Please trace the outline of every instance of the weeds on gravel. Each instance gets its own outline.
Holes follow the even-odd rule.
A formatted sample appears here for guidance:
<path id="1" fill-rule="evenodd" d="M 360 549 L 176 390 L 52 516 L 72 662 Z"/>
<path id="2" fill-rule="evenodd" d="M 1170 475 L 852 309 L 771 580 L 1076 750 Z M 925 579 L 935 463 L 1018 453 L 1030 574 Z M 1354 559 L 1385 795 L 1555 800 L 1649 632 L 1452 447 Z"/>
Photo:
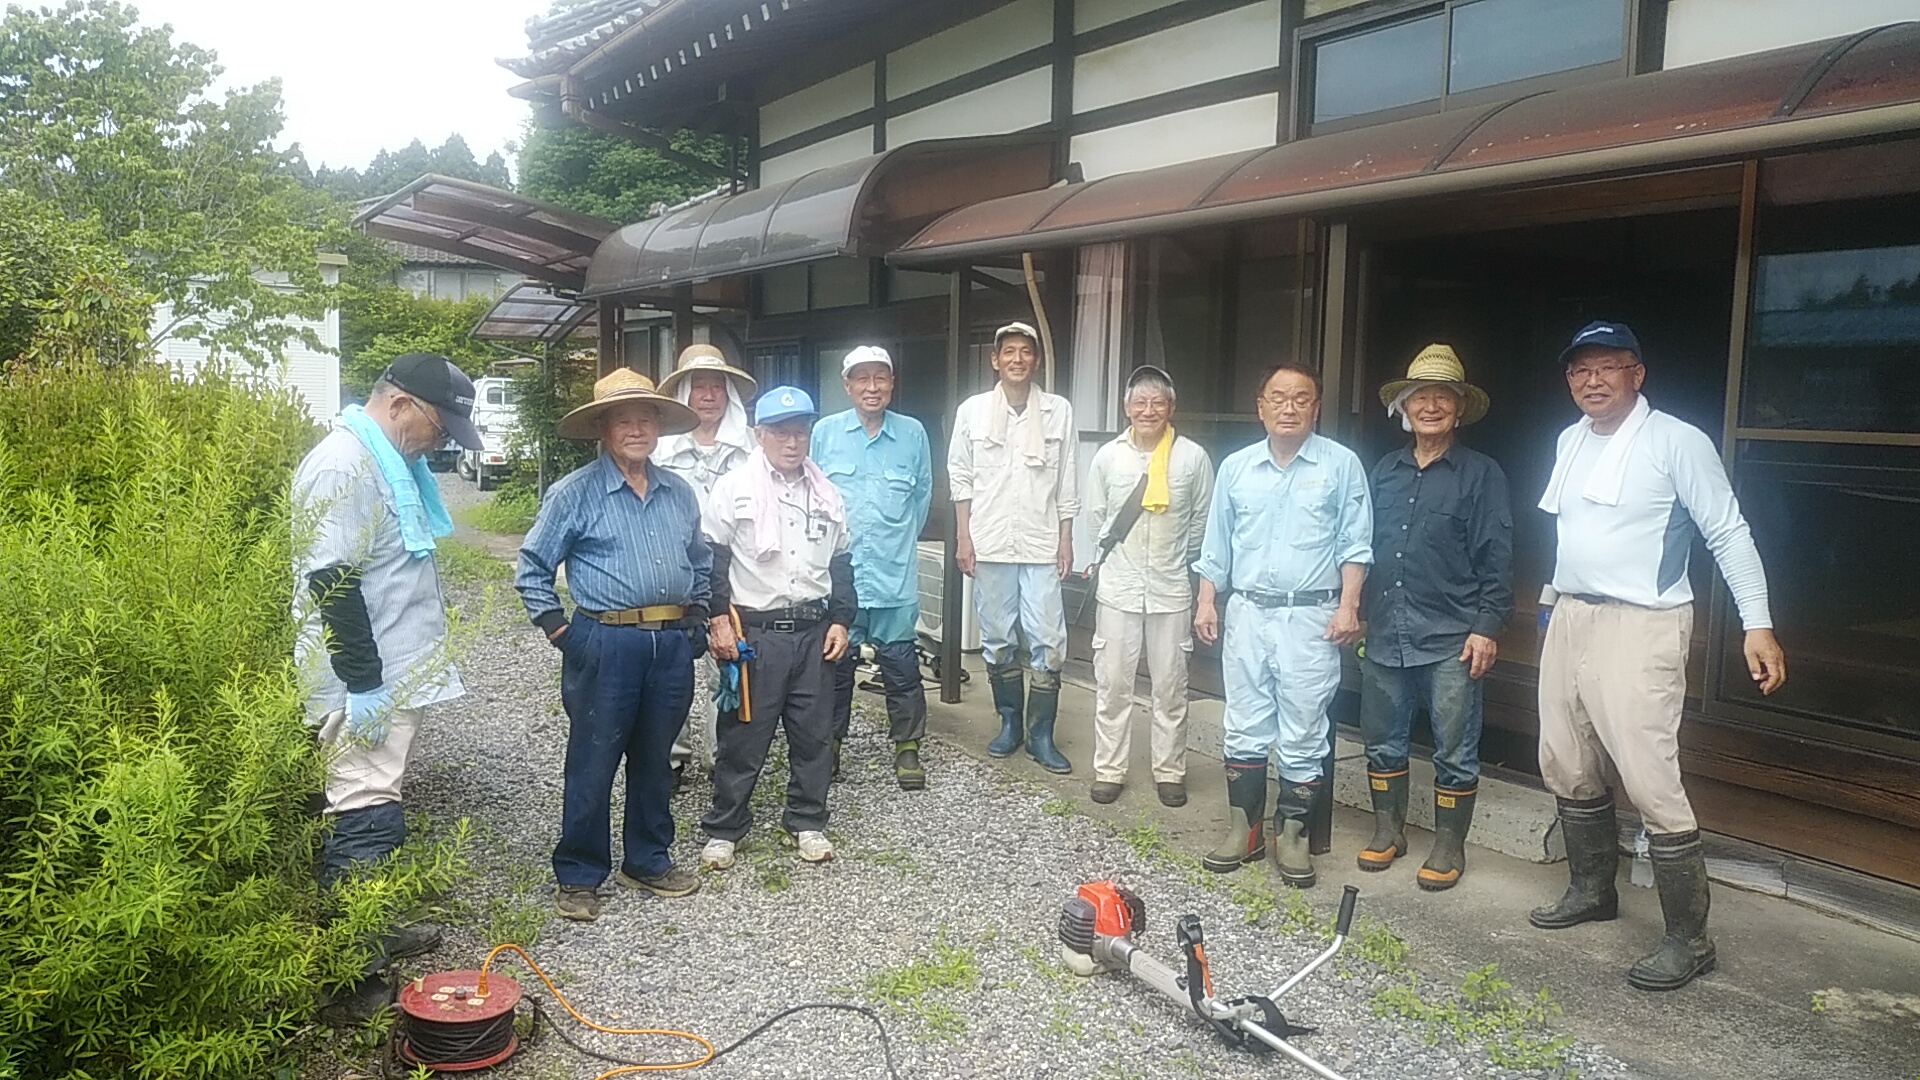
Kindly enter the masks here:
<path id="1" fill-rule="evenodd" d="M 967 1030 L 966 1018 L 943 999 L 948 992 L 971 992 L 978 987 L 980 976 L 978 960 L 972 947 L 953 943 L 943 927 L 936 938 L 930 955 L 907 964 L 884 969 L 868 979 L 866 993 L 868 999 L 918 1019 L 929 1035 L 947 1042 L 956 1042 Z"/>
<path id="2" fill-rule="evenodd" d="M 511 863 L 507 870 L 509 891 L 505 894 L 495 893 L 487 898 L 482 935 L 489 947 L 511 942 L 529 948 L 535 943 L 552 913 L 545 898 L 543 872 L 530 863 Z"/>
<path id="3" fill-rule="evenodd" d="M 1052 796 L 1041 803 L 1039 809 L 1045 815 L 1058 818 L 1063 818 L 1071 816 L 1076 812 L 1076 807 L 1071 801 Z"/>
<path id="4" fill-rule="evenodd" d="M 1417 977 L 1411 975 L 1375 995 L 1373 1007 L 1376 1014 L 1401 1016 L 1422 1026 L 1429 1045 L 1449 1041 L 1462 1045 L 1483 1047 L 1491 1063 L 1502 1067 L 1568 1076 L 1566 1052 L 1573 1042 L 1569 1037 L 1552 1035 L 1546 1028 L 1551 1018 L 1560 1015 L 1561 1008 L 1544 987 L 1530 999 L 1516 996 L 1512 984 L 1499 976 L 1497 964 L 1489 964 L 1468 974 L 1457 993 L 1449 992 L 1432 1000 L 1422 995 Z"/>
<path id="5" fill-rule="evenodd" d="M 482 531 L 499 534 L 523 534 L 530 529 L 539 507 L 539 496 L 529 487 L 517 484 L 504 488 L 490 500 L 474 506 L 462 515 L 469 524 Z"/>
<path id="6" fill-rule="evenodd" d="M 436 541 L 434 556 L 439 573 L 447 582 L 457 585 L 503 584 L 511 580 L 513 569 L 508 563 L 480 547 L 450 538 L 444 538 Z"/>

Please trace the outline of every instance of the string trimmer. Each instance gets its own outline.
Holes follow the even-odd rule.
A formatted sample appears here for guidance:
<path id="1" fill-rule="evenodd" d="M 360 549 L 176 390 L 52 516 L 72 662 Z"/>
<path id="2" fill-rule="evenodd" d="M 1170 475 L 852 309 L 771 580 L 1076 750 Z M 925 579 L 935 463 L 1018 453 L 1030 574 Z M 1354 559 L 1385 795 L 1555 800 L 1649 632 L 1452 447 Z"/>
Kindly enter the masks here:
<path id="1" fill-rule="evenodd" d="M 1200 919 L 1192 914 L 1181 916 L 1175 926 L 1176 938 L 1185 955 L 1184 973 L 1176 971 L 1143 952 L 1135 939 L 1145 929 L 1146 907 L 1139 896 L 1109 880 L 1083 884 L 1063 908 L 1058 925 L 1063 961 L 1070 971 L 1083 978 L 1114 970 L 1131 974 L 1207 1022 L 1231 1045 L 1262 1051 L 1270 1049 L 1282 1053 L 1325 1080 L 1345 1079 L 1291 1042 L 1314 1029 L 1291 1024 L 1275 1003 L 1340 951 L 1351 925 L 1359 889 L 1350 885 L 1344 890 L 1331 945 L 1267 994 L 1227 999 L 1215 997 Z"/>

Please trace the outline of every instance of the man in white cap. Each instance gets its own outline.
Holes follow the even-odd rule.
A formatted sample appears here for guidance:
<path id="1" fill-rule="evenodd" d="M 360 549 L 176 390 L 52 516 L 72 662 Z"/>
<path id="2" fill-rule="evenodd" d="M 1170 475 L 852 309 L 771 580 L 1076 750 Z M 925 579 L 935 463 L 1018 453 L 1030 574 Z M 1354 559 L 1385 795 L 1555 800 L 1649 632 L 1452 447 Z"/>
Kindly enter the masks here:
<path id="1" fill-rule="evenodd" d="M 712 651 L 719 660 L 740 666 L 740 707 L 722 719 L 713 777 L 713 805 L 700 823 L 709 838 L 701 853 L 702 865 L 721 871 L 733 865 L 735 849 L 753 825 L 751 798 L 777 730 L 785 728 L 790 763 L 782 825 L 805 862 L 831 860 L 834 848 L 826 835 L 832 756 L 834 668 L 848 651 L 848 631 L 856 612 L 846 512 L 837 491 L 807 454 L 816 408 L 804 390 L 779 386 L 759 397 L 755 420 L 760 445 L 743 465 L 717 481 L 702 517 L 713 560 Z"/>
<path id="2" fill-rule="evenodd" d="M 972 576 L 984 656 L 1001 730 L 987 748 L 997 758 L 1011 755 L 1024 744 L 1029 755 L 1049 772 L 1070 773 L 1072 764 L 1057 750 L 1053 736 L 1067 636 L 1060 582 L 1072 567 L 1072 523 L 1079 510 L 1077 487 L 1077 434 L 1069 401 L 1038 388 L 1033 381 L 1041 363 L 1038 333 L 1029 325 L 1015 322 L 996 330 L 991 363 L 998 377 L 994 389 L 967 399 L 958 409 L 948 456 L 950 493 L 957 519 L 957 561 L 960 571 Z M 1015 655 L 1017 627 L 1028 643 L 1025 663 Z M 1030 694 L 1023 689 L 1023 669 L 1033 673 Z"/>
<path id="3" fill-rule="evenodd" d="M 1539 680 L 1539 759 L 1543 780 L 1555 797 L 1568 857 L 1570 884 L 1560 901 L 1529 913 L 1533 926 L 1550 930 L 1617 918 L 1618 838 L 1608 765 L 1610 761 L 1650 834 L 1650 859 L 1666 925 L 1661 945 L 1628 969 L 1628 984 L 1652 992 L 1678 989 L 1716 966 L 1716 948 L 1706 929 L 1710 900 L 1701 836 L 1682 779 L 1677 750 L 1694 616 L 1688 566 L 1694 537 L 1702 538 L 1721 570 L 1744 627 L 1744 651 L 1751 677 L 1762 694 L 1775 693 L 1787 680 L 1786 659 L 1772 629 L 1764 568 L 1717 449 L 1705 432 L 1650 406 L 1640 391 L 1646 374 L 1639 340 L 1624 323 L 1601 320 L 1582 328 L 1558 357 L 1570 392 L 1584 417 L 1559 435 L 1553 471 L 1539 507 L 1555 516 L 1557 542 L 1552 606 L 1541 653 Z"/>
<path id="4" fill-rule="evenodd" d="M 918 541 L 930 509 L 933 476 L 928 438 L 920 421 L 890 410 L 896 376 L 889 353 L 878 346 L 859 346 L 843 359 L 843 386 L 854 407 L 821 419 L 813 427 L 811 455 L 840 492 L 847 511 L 858 612 L 850 629 L 850 650 L 837 667 L 835 689 L 834 766 L 838 773 L 841 746 L 848 734 L 859 646 L 871 643 L 884 687 L 896 781 L 903 790 L 920 790 L 927 780 L 917 751 L 925 732 L 927 709 L 917 650 L 918 590 Z"/>
<path id="5" fill-rule="evenodd" d="M 1144 646 L 1150 676 L 1152 769 L 1159 801 L 1168 806 L 1184 806 L 1188 665 L 1192 647 L 1192 585 L 1188 568 L 1198 554 L 1211 497 L 1213 469 L 1204 449 L 1174 431 L 1175 391 L 1171 378 L 1159 367 L 1142 366 L 1129 377 L 1123 403 L 1130 428 L 1096 452 L 1089 467 L 1088 492 L 1092 530 L 1100 547 L 1096 565 L 1098 606 L 1093 639 L 1096 695 L 1093 801 L 1111 804 L 1120 794 L 1128 767 L 1135 680 Z"/>
<path id="6" fill-rule="evenodd" d="M 692 430 L 661 437 L 652 461 L 687 480 L 704 506 L 716 480 L 744 462 L 754 448 L 745 404 L 756 391 L 756 382 L 747 372 L 728 364 L 722 351 L 712 344 L 694 343 L 680 353 L 676 369 L 661 381 L 660 392 L 691 408 L 698 422 Z M 695 690 L 688 717 L 672 746 L 672 765 L 677 788 L 692 757 L 693 717 L 699 715 L 704 764 L 711 770 L 716 748 L 715 726 L 717 714 L 712 695 L 717 669 L 711 656 L 702 656 L 695 661 Z"/>
<path id="7" fill-rule="evenodd" d="M 1490 404 L 1485 392 L 1467 381 L 1464 367 L 1450 346 L 1435 343 L 1419 352 L 1402 378 L 1383 385 L 1379 397 L 1413 439 L 1376 463 L 1370 478 L 1375 509 L 1373 548 L 1382 571 L 1367 578 L 1361 599 L 1368 633 L 1361 649 L 1360 728 L 1365 740 L 1375 833 L 1356 858 L 1360 870 L 1383 871 L 1408 850 L 1404 827 L 1408 811 L 1410 735 L 1416 714 L 1425 710 L 1434 741 L 1434 847 L 1415 879 L 1426 892 L 1452 889 L 1465 870 L 1464 841 L 1471 824 L 1480 770 L 1478 750 L 1482 726 L 1482 680 L 1497 658 L 1499 633 L 1513 610 L 1511 578 L 1512 524 L 1505 473 L 1491 457 L 1456 443 L 1456 429 L 1484 418 Z"/>
<path id="8" fill-rule="evenodd" d="M 676 832 L 669 803 L 673 785 L 668 755 L 692 696 L 692 660 L 704 649 L 712 558 L 699 529 L 700 504 L 688 482 L 649 460 L 661 432 L 685 432 L 696 422 L 690 409 L 655 392 L 650 379 L 623 367 L 596 382 L 593 401 L 570 412 L 556 426 L 561 438 L 600 440 L 602 454 L 552 485 L 523 544 L 515 584 L 531 620 L 562 653 L 561 697 L 569 722 L 560 839 L 553 852 L 557 912 L 565 918 L 589 922 L 602 910 L 598 889 L 613 870 L 610 841 L 611 785 L 624 758 L 627 781 L 619 884 L 669 898 L 687 895 L 698 889 L 698 878 L 673 864 L 669 852 Z M 556 573 L 562 564 L 576 608 L 569 620 L 555 589 Z"/>

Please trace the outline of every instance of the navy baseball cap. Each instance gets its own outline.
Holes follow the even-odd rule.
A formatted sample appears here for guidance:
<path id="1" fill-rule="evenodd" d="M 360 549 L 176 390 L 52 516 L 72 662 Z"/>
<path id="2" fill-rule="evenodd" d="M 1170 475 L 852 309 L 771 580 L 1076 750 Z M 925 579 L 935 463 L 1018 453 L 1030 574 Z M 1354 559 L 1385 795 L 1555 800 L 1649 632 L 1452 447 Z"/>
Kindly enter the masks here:
<path id="1" fill-rule="evenodd" d="M 1623 323 L 1603 320 L 1590 322 L 1576 334 L 1559 356 L 1559 362 L 1563 367 L 1568 364 L 1573 353 L 1582 347 L 1597 346 L 1627 350 L 1634 354 L 1637 361 L 1641 359 L 1641 347 L 1636 336 L 1630 327 Z"/>
<path id="2" fill-rule="evenodd" d="M 810 417 L 818 415 L 811 397 L 803 390 L 790 386 L 774 387 L 760 396 L 755 404 L 755 425 L 766 425 L 797 417 Z"/>
<path id="3" fill-rule="evenodd" d="M 447 358 L 432 353 L 408 353 L 395 358 L 381 377 L 414 397 L 435 407 L 445 430 L 461 447 L 470 450 L 484 450 L 484 442 L 471 420 L 475 398 L 475 388 L 471 379 Z"/>

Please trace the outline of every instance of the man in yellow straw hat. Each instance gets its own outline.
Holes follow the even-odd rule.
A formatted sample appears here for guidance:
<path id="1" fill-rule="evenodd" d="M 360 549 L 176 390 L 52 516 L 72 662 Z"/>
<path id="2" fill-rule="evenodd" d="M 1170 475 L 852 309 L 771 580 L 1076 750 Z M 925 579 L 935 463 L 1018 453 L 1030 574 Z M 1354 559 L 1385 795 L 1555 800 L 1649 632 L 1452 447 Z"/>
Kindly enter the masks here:
<path id="1" fill-rule="evenodd" d="M 663 434 L 651 460 L 690 482 L 704 507 L 717 479 L 747 460 L 754 447 L 746 405 L 758 389 L 750 374 L 728 363 L 723 352 L 713 344 L 695 343 L 682 350 L 675 370 L 661 381 L 660 392 L 691 408 L 699 423 L 691 430 L 677 434 Z M 703 762 L 711 770 L 717 748 L 717 711 L 712 700 L 718 672 L 711 656 L 696 660 L 694 698 L 672 750 L 672 764 L 677 788 L 692 757 L 691 739 L 693 716 L 699 714 Z"/>
<path id="2" fill-rule="evenodd" d="M 570 720 L 560 839 L 553 853 L 557 912 L 570 920 L 593 920 L 602 909 L 598 889 L 613 870 L 610 839 L 611 785 L 624 757 L 627 775 L 620 884 L 672 898 L 697 891 L 698 878 L 672 863 L 669 853 L 675 831 L 669 804 L 673 783 L 668 754 L 693 696 L 692 660 L 705 650 L 712 554 L 700 531 L 700 502 L 691 484 L 649 460 L 661 435 L 690 431 L 698 421 L 690 408 L 656 392 L 649 378 L 622 368 L 595 383 L 593 400 L 562 417 L 556 432 L 564 438 L 600 440 L 602 454 L 552 485 L 522 546 L 515 584 L 531 619 L 562 653 L 561 696 Z M 556 570 L 563 563 L 576 608 L 569 621 L 554 590 Z"/>
<path id="3" fill-rule="evenodd" d="M 1435 843 L 1416 880 L 1421 889 L 1441 892 L 1457 883 L 1464 869 L 1464 843 L 1472 818 L 1479 773 L 1478 748 L 1482 724 L 1482 679 L 1496 659 L 1498 634 L 1513 611 L 1511 578 L 1512 520 L 1506 477 L 1492 458 L 1456 443 L 1457 429 L 1485 417 L 1488 395 L 1467 380 L 1463 365 L 1450 346 L 1433 343 L 1416 355 L 1403 378 L 1382 386 L 1379 398 L 1414 440 L 1380 460 L 1371 471 L 1376 569 L 1362 588 L 1362 611 L 1368 626 L 1361 652 L 1361 720 L 1375 820 L 1375 835 L 1357 857 L 1360 870 L 1383 871 L 1408 850 L 1405 829 L 1409 799 L 1409 739 L 1415 713 L 1426 710 L 1433 736 Z"/>

